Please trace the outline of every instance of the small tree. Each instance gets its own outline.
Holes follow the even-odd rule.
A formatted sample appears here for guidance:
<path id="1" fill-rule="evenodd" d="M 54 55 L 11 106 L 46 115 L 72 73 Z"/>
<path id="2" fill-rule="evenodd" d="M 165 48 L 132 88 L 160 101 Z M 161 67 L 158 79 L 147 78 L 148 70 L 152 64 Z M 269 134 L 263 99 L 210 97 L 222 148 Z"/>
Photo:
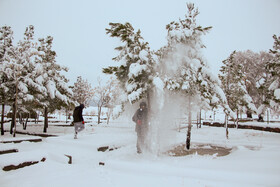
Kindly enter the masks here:
<path id="1" fill-rule="evenodd" d="M 113 66 L 103 69 L 103 72 L 107 74 L 114 74 L 120 82 L 122 88 L 127 96 L 127 102 L 134 103 L 139 100 L 144 99 L 148 99 L 148 108 L 150 108 L 150 102 L 152 83 L 152 76 L 154 72 L 153 67 L 153 61 L 149 47 L 147 42 L 144 42 L 140 31 L 134 32 L 134 29 L 130 23 L 120 24 L 122 23 L 110 23 L 111 28 L 105 30 L 108 32 L 106 33 L 113 37 L 119 38 L 124 45 L 115 48 L 120 54 L 112 60 L 119 62 L 119 66 Z"/>
<path id="2" fill-rule="evenodd" d="M 13 39 L 13 32 L 9 26 L 4 26 L 0 28 L 0 101 L 2 106 L 1 119 L 1 135 L 4 135 L 4 117 L 5 105 L 12 96 L 10 95 L 12 95 L 10 91 L 12 86 L 9 83 L 9 77 L 6 71 L 11 62 L 11 59 L 13 55 L 14 51 L 14 47 L 12 43 Z"/>
<path id="3" fill-rule="evenodd" d="M 74 84 L 74 87 L 72 88 L 74 100 L 79 103 L 82 104 L 83 104 L 87 107 L 88 107 L 92 99 L 93 95 L 93 90 L 91 86 L 88 82 L 87 80 L 83 80 L 81 76 L 80 76 L 76 78 L 78 79 L 77 80 Z"/>
<path id="4" fill-rule="evenodd" d="M 280 36 L 277 37 L 276 35 L 273 36 L 274 42 L 273 49 L 270 50 L 270 52 L 273 56 L 273 59 L 267 62 L 266 67 L 269 72 L 270 78 L 271 76 L 271 81 L 270 85 L 268 89 L 268 94 L 266 95 L 267 100 L 271 106 L 275 108 L 279 108 L 280 98 Z"/>
<path id="5" fill-rule="evenodd" d="M 237 118 L 236 124 L 238 128 L 238 118 L 239 114 L 243 107 L 248 108 L 246 109 L 252 111 L 256 112 L 257 110 L 254 104 L 252 99 L 248 93 L 245 86 L 246 82 L 245 74 L 242 70 L 242 64 L 238 63 L 236 63 L 235 59 L 234 61 L 236 52 L 234 51 L 230 56 L 229 58 L 223 61 L 224 65 L 223 67 L 222 65 L 221 70 L 220 70 L 222 74 L 220 75 L 219 76 L 222 82 L 223 88 L 226 94 L 227 100 L 231 109 L 236 112 L 237 116 Z"/>
<path id="6" fill-rule="evenodd" d="M 225 108 L 225 112 L 229 114 L 231 111 L 228 107 L 224 94 L 220 87 L 220 82 L 209 70 L 207 63 L 202 54 L 202 49 L 204 46 L 201 40 L 201 36 L 207 33 L 212 27 L 205 27 L 197 26 L 196 22 L 196 18 L 199 13 L 197 9 L 194 8 L 194 4 L 190 3 L 186 5 L 188 10 L 184 20 L 180 19 L 178 23 L 174 21 L 167 25 L 166 27 L 168 31 L 168 45 L 164 47 L 158 52 L 160 61 L 159 65 L 163 67 L 162 73 L 160 76 L 165 83 L 167 89 L 171 91 L 178 91 L 184 94 L 187 98 L 188 122 L 188 129 L 186 143 L 187 150 L 190 148 L 191 130 L 192 122 L 191 118 L 192 114 L 192 110 L 197 103 L 214 107 L 219 103 Z"/>
<path id="7" fill-rule="evenodd" d="M 69 80 L 63 75 L 60 73 L 63 71 L 67 72 L 68 70 L 67 68 L 60 65 L 56 63 L 56 52 L 52 50 L 53 37 L 49 36 L 48 37 L 39 39 L 40 44 L 38 49 L 42 54 L 40 62 L 39 68 L 41 72 L 41 76 L 36 79 L 42 85 L 41 90 L 42 96 L 38 98 L 40 99 L 40 104 L 44 109 L 44 127 L 43 132 L 47 132 L 48 124 L 48 113 L 53 111 L 56 109 L 61 109 L 61 107 L 66 107 L 74 103 L 72 99 L 73 95 L 72 91 L 67 84 Z"/>
<path id="8" fill-rule="evenodd" d="M 263 108 L 262 106 L 264 103 L 264 96 L 267 91 L 268 85 L 267 84 L 270 78 L 268 72 L 265 67 L 267 62 L 272 59 L 272 55 L 266 52 L 262 51 L 258 53 L 253 52 L 249 50 L 244 51 L 238 51 L 234 53 L 231 63 L 235 65 L 231 67 L 235 69 L 238 65 L 239 70 L 242 74 L 242 85 L 246 90 L 247 94 L 252 98 L 252 103 L 256 106 L 253 108 Z M 243 112 L 247 112 L 247 117 L 252 118 L 252 113 L 256 113 L 255 109 L 248 108 L 245 104 L 245 106 L 241 108 Z M 264 112 L 258 109 L 257 114 Z"/>
<path id="9" fill-rule="evenodd" d="M 113 113 L 122 103 L 122 98 L 124 94 L 122 89 L 121 89 L 119 85 L 120 85 L 118 81 L 115 79 L 111 77 L 110 81 L 108 83 L 112 85 L 111 93 L 109 95 L 108 99 L 108 103 L 106 104 L 107 110 L 107 114 L 106 112 L 107 118 L 107 123 L 108 125 L 111 118 L 111 117 L 115 117 L 119 115 L 118 114 L 117 111 L 114 116 Z"/>
<path id="10" fill-rule="evenodd" d="M 116 85 L 115 80 L 114 82 L 111 78 L 109 81 L 108 80 L 104 86 L 102 84 L 102 80 L 100 79 L 98 79 L 98 84 L 94 89 L 94 95 L 93 100 L 96 104 L 98 108 L 98 124 L 102 123 L 101 122 L 101 118 L 102 108 L 103 107 L 107 106 L 109 111 L 109 106 L 112 102 L 115 96 L 114 93 Z M 108 116 L 107 116 L 108 118 L 110 117 Z M 108 123 L 108 120 L 107 121 Z"/>
<path id="11" fill-rule="evenodd" d="M 35 79 L 34 68 L 35 70 L 35 62 L 39 54 L 33 41 L 34 32 L 34 28 L 31 24 L 26 30 L 24 34 L 24 39 L 20 41 L 14 51 L 11 63 L 9 64 L 9 68 L 5 71 L 9 72 L 8 77 L 12 80 L 9 82 L 13 85 L 12 90 L 14 94 L 13 101 L 13 115 L 11 125 L 10 133 L 14 132 L 15 137 L 15 130 L 12 129 L 16 127 L 16 117 L 18 106 L 18 102 L 22 103 L 33 100 L 34 98 L 30 91 L 31 88 L 37 89 L 40 85 L 34 81 Z"/>

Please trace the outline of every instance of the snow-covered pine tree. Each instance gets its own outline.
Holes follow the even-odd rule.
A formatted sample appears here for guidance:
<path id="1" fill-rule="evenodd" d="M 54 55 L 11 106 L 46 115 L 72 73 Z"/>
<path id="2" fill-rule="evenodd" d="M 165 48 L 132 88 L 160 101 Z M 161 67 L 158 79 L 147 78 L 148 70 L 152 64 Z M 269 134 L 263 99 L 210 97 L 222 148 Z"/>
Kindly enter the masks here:
<path id="1" fill-rule="evenodd" d="M 23 75 L 25 75 L 25 79 L 26 87 L 27 92 L 19 92 L 19 97 L 21 105 L 18 109 L 17 113 L 18 113 L 20 117 L 22 113 L 28 113 L 25 123 L 20 119 L 23 125 L 23 129 L 26 130 L 28 119 L 31 113 L 36 113 L 36 110 L 40 109 L 41 105 L 40 104 L 40 100 L 43 96 L 45 90 L 40 80 L 41 72 L 41 68 L 42 56 L 46 54 L 38 49 L 38 44 L 34 38 L 34 30 L 35 30 L 34 26 L 30 25 L 26 30 L 24 40 L 19 41 L 16 52 L 17 52 L 17 58 L 24 59 L 24 64 L 26 71 Z"/>
<path id="2" fill-rule="evenodd" d="M 34 34 L 34 28 L 31 24 L 26 30 L 24 34 L 24 39 L 19 42 L 14 51 L 11 62 L 6 68 L 7 76 L 12 80 L 8 81 L 13 85 L 12 90 L 14 98 L 13 99 L 13 115 L 10 132 L 11 134 L 16 126 L 16 115 L 18 107 L 18 102 L 23 103 L 34 99 L 33 95 L 29 92 L 31 88 L 35 88 L 39 86 L 34 80 L 34 76 L 33 71 L 34 70 L 36 57 L 38 57 L 38 52 L 36 48 L 36 45 L 33 38 Z M 14 135 L 15 137 L 15 130 Z"/>
<path id="3" fill-rule="evenodd" d="M 13 40 L 13 32 L 10 26 L 4 26 L 0 28 L 0 101 L 2 106 L 1 119 L 1 135 L 4 135 L 4 115 L 5 105 L 8 103 L 12 96 L 11 91 L 10 91 L 12 86 L 9 82 L 9 78 L 6 71 L 6 66 L 7 68 L 10 64 L 8 63 L 11 63 L 11 59 L 14 53 L 14 47 L 12 42 Z"/>
<path id="4" fill-rule="evenodd" d="M 73 97 L 76 102 L 82 104 L 84 104 L 87 108 L 92 100 L 93 96 L 93 90 L 91 86 L 88 82 L 87 80 L 82 79 L 82 77 L 80 76 L 78 76 L 76 82 L 74 83 L 74 87 L 72 89 L 73 93 Z"/>
<path id="5" fill-rule="evenodd" d="M 255 82 L 255 86 L 257 94 L 254 94 L 256 95 L 250 93 L 250 89 L 248 92 L 252 97 L 258 110 L 258 114 L 261 114 L 262 110 L 267 107 L 263 107 L 266 105 L 268 107 L 270 106 L 268 92 L 269 94 L 269 90 L 268 89 L 270 85 L 273 81 L 272 75 L 269 72 L 269 68 L 266 68 L 268 62 L 272 61 L 273 57 L 274 56 L 270 53 L 266 52 L 260 52 L 260 53 L 257 58 L 258 63 L 255 72 L 251 73 L 251 76 L 249 77 L 254 77 L 255 79 L 255 81 L 251 81 L 251 82 Z M 272 103 L 271 103 L 272 105 L 274 104 Z"/>
<path id="6" fill-rule="evenodd" d="M 248 93 L 246 89 L 246 80 L 245 75 L 243 69 L 243 65 L 239 63 L 239 62 L 235 60 L 236 51 L 235 51 L 231 53 L 231 54 L 227 59 L 223 61 L 223 65 L 224 64 L 221 68 L 219 77 L 222 82 L 224 92 L 225 92 L 229 106 L 233 112 L 234 111 L 235 111 L 237 116 L 236 121 L 236 125 L 238 129 L 238 122 L 239 114 L 245 106 L 246 110 L 242 112 L 246 112 L 248 110 L 255 112 L 257 112 L 257 110 L 250 95 Z"/>
<path id="7" fill-rule="evenodd" d="M 252 52 L 251 50 L 248 50 L 244 51 L 237 51 L 234 56 L 233 60 L 235 64 L 240 64 L 241 71 L 243 74 L 243 80 L 245 84 L 244 85 L 246 89 L 249 96 L 251 97 L 254 104 L 256 108 L 262 109 L 257 111 L 257 114 L 259 114 L 263 112 L 264 106 L 263 108 L 264 101 L 263 99 L 267 92 L 269 76 L 268 72 L 265 67 L 265 64 L 272 59 L 272 55 L 267 52 L 263 51 L 262 51 L 258 53 Z M 255 113 L 256 111 L 252 110 L 244 105 L 243 110 L 243 111 L 247 113 L 247 117 L 252 118 L 252 113 Z"/>
<path id="8" fill-rule="evenodd" d="M 113 66 L 103 69 L 103 72 L 107 74 L 114 74 L 117 78 L 121 84 L 121 86 L 125 92 L 127 97 L 127 101 L 133 103 L 141 99 L 147 99 L 148 103 L 148 108 L 150 108 L 150 99 L 152 83 L 153 66 L 153 61 L 149 47 L 147 42 L 144 42 L 140 30 L 134 33 L 134 29 L 130 23 L 120 24 L 122 23 L 110 23 L 110 28 L 106 29 L 107 33 L 112 37 L 119 38 L 124 45 L 115 48 L 120 54 L 112 60 L 119 62 L 119 66 Z"/>
<path id="9" fill-rule="evenodd" d="M 272 82 L 268 88 L 269 92 L 267 96 L 270 106 L 274 108 L 275 110 L 279 110 L 280 98 L 280 36 L 273 35 L 274 42 L 273 49 L 270 49 L 270 53 L 273 55 L 273 59 L 267 62 L 266 67 L 271 77 L 271 82 Z"/>
<path id="10" fill-rule="evenodd" d="M 196 22 L 196 18 L 199 13 L 192 3 L 187 3 L 187 14 L 185 15 L 185 19 L 179 19 L 179 23 L 174 21 L 167 25 L 166 27 L 168 31 L 168 45 L 160 49 L 157 53 L 159 56 L 159 66 L 162 66 L 160 74 L 161 79 L 164 80 L 167 89 L 172 91 L 174 90 L 186 94 L 188 105 L 188 129 L 186 143 L 187 150 L 190 148 L 191 130 L 191 118 L 193 105 L 193 101 L 198 99 L 200 103 L 207 103 L 207 105 L 214 105 L 220 102 L 224 107 L 226 112 L 229 113 L 230 109 L 228 108 L 225 96 L 220 86 L 220 82 L 217 77 L 213 76 L 202 54 L 202 48 L 206 47 L 202 44 L 201 36 L 207 33 L 212 27 L 205 27 L 197 26 Z"/>
<path id="11" fill-rule="evenodd" d="M 41 75 L 35 80 L 44 86 L 40 88 L 44 91 L 42 97 L 40 97 L 40 105 L 44 107 L 44 127 L 43 132 L 47 132 L 48 124 L 48 113 L 53 111 L 56 109 L 61 109 L 61 107 L 67 107 L 74 104 L 73 99 L 73 93 L 67 84 L 69 80 L 60 72 L 64 71 L 67 72 L 68 70 L 67 68 L 60 65 L 56 63 L 56 52 L 52 50 L 53 37 L 49 36 L 48 37 L 39 39 L 40 44 L 38 47 L 38 51 L 42 53 L 41 57 L 42 59 L 40 63 L 41 64 L 37 64 L 37 70 Z"/>

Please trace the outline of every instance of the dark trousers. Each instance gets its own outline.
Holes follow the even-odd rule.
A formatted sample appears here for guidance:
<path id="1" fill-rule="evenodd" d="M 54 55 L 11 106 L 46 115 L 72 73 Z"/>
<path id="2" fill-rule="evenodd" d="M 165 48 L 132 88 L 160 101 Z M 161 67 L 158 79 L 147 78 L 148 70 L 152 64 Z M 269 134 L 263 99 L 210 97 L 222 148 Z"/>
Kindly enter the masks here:
<path id="1" fill-rule="evenodd" d="M 147 132 L 146 128 L 139 128 L 137 131 L 137 143 L 136 148 L 137 146 L 137 152 L 142 152 L 145 147 L 146 147 L 145 142 L 146 144 L 146 136 Z"/>

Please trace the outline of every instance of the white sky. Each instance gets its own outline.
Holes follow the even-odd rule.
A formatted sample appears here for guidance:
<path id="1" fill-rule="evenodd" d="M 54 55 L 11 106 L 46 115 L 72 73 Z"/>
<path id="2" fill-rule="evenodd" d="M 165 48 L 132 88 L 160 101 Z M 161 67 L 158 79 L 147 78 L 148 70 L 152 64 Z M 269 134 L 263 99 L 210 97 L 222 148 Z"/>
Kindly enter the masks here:
<path id="1" fill-rule="evenodd" d="M 152 49 L 156 50 L 166 44 L 166 31 L 165 26 L 172 21 L 178 21 L 179 18 L 184 18 L 186 11 L 186 0 L 180 0 L 106 0 L 102 1 L 79 0 L 0 0 L 0 26 L 6 25 L 11 26 L 14 32 L 15 42 L 22 38 L 26 27 L 31 24 L 35 26 L 35 38 L 45 37 L 49 35 L 54 37 L 54 44 L 53 48 L 57 53 L 57 63 L 68 67 L 70 71 L 66 75 L 72 85 L 76 80 L 77 76 L 81 76 L 95 85 L 98 76 L 103 76 L 101 68 L 116 64 L 116 62 L 110 60 L 118 54 L 113 49 L 119 44 L 118 40 L 111 38 L 106 34 L 105 29 L 109 27 L 109 22 L 119 22 L 121 23 L 130 22 L 136 30 L 140 29 L 145 41 L 149 42 Z M 241 51 L 249 49 L 256 52 L 263 50 L 269 50 L 273 45 L 272 34 L 280 35 L 280 0 L 191 0 L 199 10 L 200 14 L 197 18 L 197 22 L 204 27 L 209 26 L 213 26 L 211 32 L 204 37 L 204 42 L 207 48 L 205 51 L 205 56 L 214 73 L 218 73 L 222 60 L 226 59 L 232 51 L 236 50 Z"/>

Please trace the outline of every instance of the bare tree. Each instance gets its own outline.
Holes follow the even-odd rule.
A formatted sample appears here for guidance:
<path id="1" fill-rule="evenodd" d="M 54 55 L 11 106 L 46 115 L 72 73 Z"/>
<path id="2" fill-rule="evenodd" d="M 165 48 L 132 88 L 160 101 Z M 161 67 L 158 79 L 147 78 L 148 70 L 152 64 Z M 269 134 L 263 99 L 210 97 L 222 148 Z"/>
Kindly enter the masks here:
<path id="1" fill-rule="evenodd" d="M 102 123 L 101 122 L 101 118 L 102 108 L 103 107 L 107 106 L 109 108 L 108 110 L 112 107 L 113 101 L 116 96 L 115 93 L 116 81 L 113 79 L 112 78 L 109 80 L 104 84 L 102 84 L 102 81 L 99 77 L 98 80 L 98 85 L 93 89 L 94 91 L 94 95 L 93 97 L 96 104 L 98 108 L 98 124 Z M 108 113 L 107 116 L 108 118 Z M 108 124 L 108 119 L 107 122 Z"/>
<path id="2" fill-rule="evenodd" d="M 90 84 L 89 84 L 87 80 L 82 79 L 82 77 L 78 75 L 77 80 L 74 84 L 74 87 L 72 89 L 74 96 L 75 101 L 81 104 L 84 104 L 86 107 L 89 106 L 90 103 L 93 97 L 93 90 Z"/>

